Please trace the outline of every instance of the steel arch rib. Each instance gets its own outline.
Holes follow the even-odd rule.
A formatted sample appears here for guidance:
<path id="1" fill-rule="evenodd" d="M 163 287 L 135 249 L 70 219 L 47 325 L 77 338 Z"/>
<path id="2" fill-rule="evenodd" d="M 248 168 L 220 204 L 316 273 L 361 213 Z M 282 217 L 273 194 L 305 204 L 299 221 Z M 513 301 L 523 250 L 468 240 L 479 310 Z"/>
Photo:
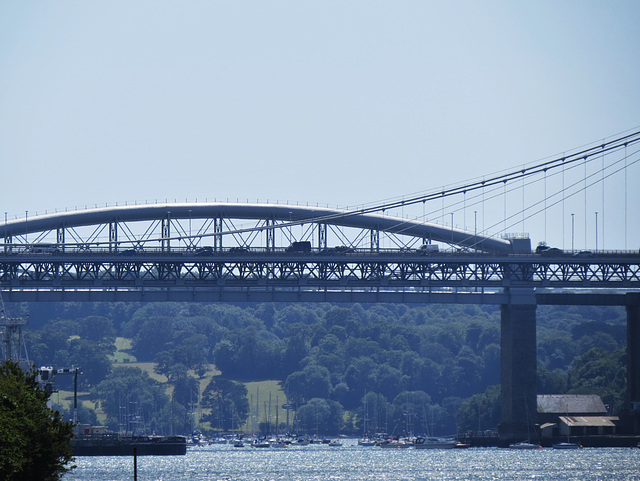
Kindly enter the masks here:
<path id="1" fill-rule="evenodd" d="M 379 230 L 384 232 L 434 240 L 490 252 L 508 252 L 512 249 L 509 241 L 435 224 L 386 215 L 320 207 L 276 204 L 257 204 L 223 203 L 169 203 L 98 208 L 78 211 L 40 215 L 25 219 L 15 219 L 0 225 L 0 238 L 8 238 L 19 235 L 50 231 L 61 227 L 68 228 L 105 224 L 111 222 L 153 221 L 169 216 L 174 219 L 202 219 L 218 217 L 237 219 L 267 219 L 285 222 L 308 223 L 321 223 L 344 227 Z M 251 230 L 265 230 L 268 226 L 260 226 Z"/>

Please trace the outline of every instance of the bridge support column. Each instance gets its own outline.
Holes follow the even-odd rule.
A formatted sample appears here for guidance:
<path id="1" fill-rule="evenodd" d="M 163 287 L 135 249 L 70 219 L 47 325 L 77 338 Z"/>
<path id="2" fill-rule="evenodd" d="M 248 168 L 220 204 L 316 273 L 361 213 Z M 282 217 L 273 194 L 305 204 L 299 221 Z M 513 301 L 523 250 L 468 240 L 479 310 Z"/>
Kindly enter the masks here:
<path id="1" fill-rule="evenodd" d="M 166 217 L 163 218 L 161 222 L 162 235 L 161 242 L 161 248 L 162 252 L 169 252 L 171 249 L 170 245 L 171 229 L 171 223 L 170 212 L 167 212 Z"/>
<path id="2" fill-rule="evenodd" d="M 375 229 L 371 229 L 370 234 L 370 238 L 371 252 L 379 252 L 380 244 L 380 232 L 378 227 L 377 225 Z"/>
<path id="3" fill-rule="evenodd" d="M 322 250 L 327 248 L 327 224 L 325 223 L 321 223 L 317 225 L 318 229 L 318 250 Z"/>
<path id="4" fill-rule="evenodd" d="M 223 219 L 221 215 L 214 218 L 214 228 L 213 247 L 214 251 L 218 251 L 222 249 L 223 245 L 222 239 L 223 225 Z"/>
<path id="5" fill-rule="evenodd" d="M 266 250 L 269 252 L 273 252 L 275 249 L 275 232 L 274 227 L 275 223 L 274 219 L 266 219 Z"/>
<path id="6" fill-rule="evenodd" d="M 631 298 L 631 302 L 626 306 L 627 318 L 627 381 L 626 408 L 630 414 L 628 430 L 633 434 L 640 433 L 640 295 L 626 294 Z"/>
<path id="7" fill-rule="evenodd" d="M 118 250 L 118 225 L 117 221 L 109 222 L 109 250 L 110 252 Z"/>
<path id="8" fill-rule="evenodd" d="M 506 289 L 510 299 L 508 304 L 501 305 L 501 390 L 502 420 L 499 427 L 500 437 L 504 439 L 520 441 L 526 439 L 536 419 L 537 405 L 536 308 L 535 294 L 533 289 Z"/>
<path id="9" fill-rule="evenodd" d="M 57 247 L 63 251 L 65 250 L 65 228 L 63 227 L 58 227 L 57 230 L 57 237 L 56 235 L 57 243 Z"/>

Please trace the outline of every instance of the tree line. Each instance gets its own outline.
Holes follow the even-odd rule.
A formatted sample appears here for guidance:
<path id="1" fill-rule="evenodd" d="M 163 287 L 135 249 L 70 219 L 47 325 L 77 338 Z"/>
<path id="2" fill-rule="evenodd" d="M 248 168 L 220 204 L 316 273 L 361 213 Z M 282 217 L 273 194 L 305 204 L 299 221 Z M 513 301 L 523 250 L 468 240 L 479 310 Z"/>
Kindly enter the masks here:
<path id="1" fill-rule="evenodd" d="M 130 419 L 141 420 L 147 430 L 158 432 L 188 432 L 192 427 L 194 403 L 199 402 L 205 413 L 202 421 L 225 431 L 246 423 L 250 409 L 244 381 L 280 380 L 299 430 L 328 433 L 399 432 L 407 431 L 447 434 L 460 430 L 493 428 L 500 419 L 500 312 L 496 306 L 442 305 L 223 304 L 175 303 L 126 304 L 122 303 L 61 303 L 18 306 L 31 314 L 26 336 L 29 355 L 39 365 L 82 366 L 80 385 L 106 413 L 108 426 L 117 429 L 128 425 Z M 622 307 L 559 307 L 539 306 L 537 312 L 538 393 L 596 393 L 607 403 L 618 409 L 623 403 L 626 378 L 626 317 Z M 167 377 L 167 384 L 159 383 L 138 368 L 112 367 L 116 336 L 132 339 L 132 353 L 138 361 L 155 363 L 155 372 Z M 219 371 L 198 400 L 198 381 L 212 363 Z M 83 409 L 80 416 L 94 424 L 95 413 Z"/>

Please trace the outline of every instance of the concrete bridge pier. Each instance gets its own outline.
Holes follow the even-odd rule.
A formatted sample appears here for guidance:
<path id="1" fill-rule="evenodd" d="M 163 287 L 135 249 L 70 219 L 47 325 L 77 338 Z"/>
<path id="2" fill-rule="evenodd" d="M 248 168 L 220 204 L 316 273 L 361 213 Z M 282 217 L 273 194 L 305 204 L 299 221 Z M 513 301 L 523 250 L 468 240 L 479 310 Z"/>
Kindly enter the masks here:
<path id="1" fill-rule="evenodd" d="M 536 419 L 537 405 L 537 367 L 536 344 L 536 302 L 534 289 L 520 288 L 510 288 L 504 290 L 509 297 L 509 303 L 501 305 L 501 384 L 502 420 L 499 426 L 500 437 L 507 440 L 514 440 L 519 441 L 527 439 L 532 430 Z"/>
<path id="2" fill-rule="evenodd" d="M 636 434 L 640 433 L 640 295 L 635 294 L 626 294 L 630 299 L 626 306 L 627 318 L 627 386 L 626 409 L 629 413 L 629 417 L 627 423 L 627 428 L 630 433 Z"/>

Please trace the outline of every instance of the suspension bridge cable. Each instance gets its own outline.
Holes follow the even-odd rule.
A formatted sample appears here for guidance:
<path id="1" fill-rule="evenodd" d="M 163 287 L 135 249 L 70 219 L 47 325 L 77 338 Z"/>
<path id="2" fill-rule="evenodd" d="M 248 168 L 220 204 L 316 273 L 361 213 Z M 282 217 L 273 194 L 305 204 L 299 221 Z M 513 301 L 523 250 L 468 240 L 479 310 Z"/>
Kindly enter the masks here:
<path id="1" fill-rule="evenodd" d="M 618 164 L 624 160 L 625 164 L 612 172 L 608 173 L 603 179 L 596 179 L 582 188 L 563 196 L 562 198 L 545 207 L 539 209 L 527 215 L 527 220 L 537 215 L 542 212 L 547 208 L 552 207 L 562 202 L 567 199 L 579 194 L 585 190 L 610 177 L 622 171 L 626 171 L 627 168 L 640 162 L 640 158 L 628 164 L 628 156 L 624 159 L 616 162 L 611 166 Z M 482 232 L 486 235 L 494 228 L 500 225 L 504 221 L 500 220 L 492 225 Z M 568 187 L 565 191 L 583 183 L 583 179 L 581 179 L 568 186 Z M 541 200 L 526 209 L 532 209 L 544 202 L 545 201 Z M 516 222 L 510 224 L 507 228 L 512 227 L 518 223 Z M 590 175 L 589 178 L 597 176 L 598 172 Z M 559 193 L 557 192 L 551 196 L 551 198 L 555 197 Z M 508 217 L 509 219 L 513 218 L 515 214 Z M 634 152 L 638 153 L 639 151 Z"/>

